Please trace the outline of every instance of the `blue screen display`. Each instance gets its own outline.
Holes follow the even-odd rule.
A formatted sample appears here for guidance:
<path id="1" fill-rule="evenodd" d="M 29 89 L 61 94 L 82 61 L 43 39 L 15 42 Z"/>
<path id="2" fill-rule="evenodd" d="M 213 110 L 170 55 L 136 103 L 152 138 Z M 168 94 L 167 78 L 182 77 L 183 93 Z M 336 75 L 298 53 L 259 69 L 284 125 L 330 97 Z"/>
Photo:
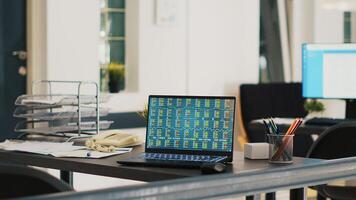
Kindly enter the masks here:
<path id="1" fill-rule="evenodd" d="M 233 133 L 235 102 L 234 98 L 218 98 L 176 97 L 159 97 L 151 96 L 149 100 L 149 111 L 146 147 L 151 148 L 167 149 L 190 150 L 220 151 L 231 152 L 233 144 Z"/>
<path id="2" fill-rule="evenodd" d="M 323 73 L 323 51 L 318 50 L 312 51 L 314 50 L 308 50 L 307 48 L 307 44 L 304 44 L 302 48 L 303 55 L 302 64 L 303 69 L 302 70 L 302 85 L 303 97 L 312 98 L 322 98 L 323 94 L 323 79 L 322 81 Z"/>
<path id="3" fill-rule="evenodd" d="M 310 98 L 332 98 L 339 99 L 356 98 L 356 95 L 353 89 L 348 87 L 355 85 L 354 73 L 356 68 L 356 44 L 303 44 L 302 49 L 302 89 L 303 97 Z"/>

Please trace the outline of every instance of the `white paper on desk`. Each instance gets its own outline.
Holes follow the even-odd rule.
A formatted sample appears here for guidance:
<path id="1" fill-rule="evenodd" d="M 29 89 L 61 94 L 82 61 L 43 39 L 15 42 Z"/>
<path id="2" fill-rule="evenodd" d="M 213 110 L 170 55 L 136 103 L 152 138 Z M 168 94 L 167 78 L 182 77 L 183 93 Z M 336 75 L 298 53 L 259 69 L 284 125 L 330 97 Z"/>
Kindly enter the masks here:
<path id="1" fill-rule="evenodd" d="M 88 149 L 84 146 L 73 146 L 73 142 L 65 142 L 61 143 L 55 142 L 49 142 L 31 141 L 11 140 L 7 140 L 4 142 L 0 143 L 0 149 L 11 151 L 17 151 L 33 153 L 45 155 L 51 155 L 57 157 L 65 157 L 88 158 L 100 158 L 131 152 L 133 148 L 118 148 L 115 152 L 109 153 L 100 152 L 94 151 Z M 90 152 L 90 156 L 88 156 L 88 152 Z"/>
<path id="2" fill-rule="evenodd" d="M 110 156 L 122 154 L 127 153 L 132 151 L 132 148 L 119 148 L 117 151 L 109 153 L 104 152 L 100 152 L 87 149 L 83 149 L 72 151 L 66 152 L 62 152 L 52 153 L 51 155 L 55 156 L 56 157 L 64 157 L 83 158 L 102 158 Z"/>
<path id="3" fill-rule="evenodd" d="M 45 155 L 49 155 L 54 152 L 66 152 L 73 151 L 85 148 L 86 147 L 80 146 L 73 146 L 73 142 L 65 142 L 61 143 L 55 142 L 30 141 L 12 140 L 7 140 L 4 142 L 0 143 L 0 149 L 2 149 L 10 151 L 20 151 L 24 152 L 35 153 Z"/>

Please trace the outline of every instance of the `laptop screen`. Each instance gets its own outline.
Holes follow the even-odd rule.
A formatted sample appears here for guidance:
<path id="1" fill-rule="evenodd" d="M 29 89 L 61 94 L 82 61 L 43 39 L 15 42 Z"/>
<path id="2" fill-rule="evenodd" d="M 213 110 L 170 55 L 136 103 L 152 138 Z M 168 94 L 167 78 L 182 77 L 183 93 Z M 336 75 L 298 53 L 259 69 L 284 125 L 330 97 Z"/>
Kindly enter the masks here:
<path id="1" fill-rule="evenodd" d="M 148 108 L 148 121 L 146 141 L 146 150 L 152 149 L 194 151 L 219 152 L 232 152 L 233 148 L 233 133 L 234 123 L 235 101 L 235 97 L 204 97 L 182 96 L 150 96 Z"/>

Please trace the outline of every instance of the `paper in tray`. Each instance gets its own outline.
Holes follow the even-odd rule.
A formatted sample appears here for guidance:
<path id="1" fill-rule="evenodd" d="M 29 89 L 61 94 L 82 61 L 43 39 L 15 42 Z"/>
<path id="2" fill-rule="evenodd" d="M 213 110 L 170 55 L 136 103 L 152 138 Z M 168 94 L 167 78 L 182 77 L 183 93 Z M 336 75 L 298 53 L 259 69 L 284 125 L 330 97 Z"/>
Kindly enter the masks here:
<path id="1" fill-rule="evenodd" d="M 51 95 L 22 95 L 17 98 L 15 102 L 15 105 L 20 106 L 38 106 L 36 107 L 45 106 L 56 106 L 60 105 L 69 106 L 73 106 L 78 105 L 78 95 L 68 95 L 55 94 Z M 80 95 L 80 104 L 96 104 L 96 96 L 92 95 Z M 107 101 L 107 96 L 98 99 L 101 101 L 98 103 L 102 103 Z"/>
<path id="2" fill-rule="evenodd" d="M 78 108 L 74 107 L 66 108 L 61 107 L 48 109 L 50 108 L 34 109 L 33 109 L 26 107 L 21 106 L 23 107 L 17 107 L 14 112 L 14 117 L 25 118 L 31 118 L 35 120 L 48 120 L 69 119 L 78 118 L 78 112 L 79 114 Z M 84 107 L 84 105 L 81 109 L 81 117 L 84 118 L 92 117 L 96 117 L 96 108 L 94 107 Z M 99 113 L 100 117 L 106 116 L 109 112 L 109 108 L 99 108 Z"/>
<path id="3" fill-rule="evenodd" d="M 67 123 L 59 121 L 55 121 L 55 123 L 46 121 L 22 121 L 24 122 L 19 122 L 16 124 L 15 131 L 18 132 L 22 132 L 32 134 L 30 133 L 40 134 L 44 134 L 55 135 L 59 133 L 78 132 L 78 123 L 74 123 L 68 122 Z M 88 131 L 95 130 L 97 126 L 95 121 L 90 121 L 88 122 L 81 122 L 81 126 L 80 126 L 82 131 Z M 106 129 L 110 128 L 110 125 L 114 122 L 112 121 L 100 121 L 99 125 L 99 129 L 103 130 Z"/>

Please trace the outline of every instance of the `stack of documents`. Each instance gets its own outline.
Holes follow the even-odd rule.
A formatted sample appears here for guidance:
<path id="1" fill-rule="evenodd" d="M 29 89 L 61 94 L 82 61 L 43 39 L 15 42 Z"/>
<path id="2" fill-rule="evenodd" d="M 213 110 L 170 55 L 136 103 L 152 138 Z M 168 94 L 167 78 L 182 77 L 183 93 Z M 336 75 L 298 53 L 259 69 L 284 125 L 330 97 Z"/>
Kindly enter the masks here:
<path id="1" fill-rule="evenodd" d="M 109 153 L 97 152 L 89 149 L 84 146 L 74 146 L 72 142 L 66 142 L 62 143 L 52 142 L 28 141 L 12 140 L 7 140 L 4 142 L 0 143 L 0 149 L 11 151 L 17 151 L 33 153 L 45 155 L 51 155 L 57 157 L 66 157 L 89 158 L 99 158 L 131 152 L 133 148 L 120 148 L 116 149 L 116 151 Z"/>

